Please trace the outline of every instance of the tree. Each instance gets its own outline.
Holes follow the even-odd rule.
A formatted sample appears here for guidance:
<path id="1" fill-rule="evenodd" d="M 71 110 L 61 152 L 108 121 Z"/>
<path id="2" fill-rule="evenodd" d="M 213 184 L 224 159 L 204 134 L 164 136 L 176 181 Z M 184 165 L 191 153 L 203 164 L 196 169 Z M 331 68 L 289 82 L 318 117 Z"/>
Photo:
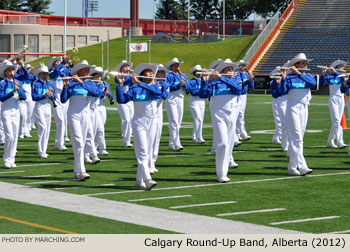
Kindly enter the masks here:
<path id="1" fill-rule="evenodd" d="M 176 4 L 176 12 L 177 14 L 178 20 L 187 20 L 188 16 L 188 0 L 178 0 L 178 2 Z"/>
<path id="2" fill-rule="evenodd" d="M 34 13 L 45 14 L 51 14 L 53 13 L 48 11 L 51 0 L 26 0 L 23 6 L 23 11 Z"/>
<path id="3" fill-rule="evenodd" d="M 206 1 L 198 0 L 192 0 L 191 3 L 191 15 L 197 20 L 205 20 L 218 19 L 219 17 L 219 0 L 210 0 Z"/>
<path id="4" fill-rule="evenodd" d="M 177 4 L 175 0 L 161 0 L 157 5 L 156 18 L 159 19 L 178 20 L 177 13 Z"/>
<path id="5" fill-rule="evenodd" d="M 0 9 L 14 11 L 22 11 L 23 2 L 25 1 L 21 0 L 1 0 L 0 3 Z"/>
<path id="6" fill-rule="evenodd" d="M 265 0 L 263 1 L 255 0 L 254 7 L 254 12 L 255 12 L 265 17 L 267 16 L 271 16 L 278 11 L 279 8 L 281 8 L 282 13 L 288 5 L 290 1 L 288 0 Z"/>

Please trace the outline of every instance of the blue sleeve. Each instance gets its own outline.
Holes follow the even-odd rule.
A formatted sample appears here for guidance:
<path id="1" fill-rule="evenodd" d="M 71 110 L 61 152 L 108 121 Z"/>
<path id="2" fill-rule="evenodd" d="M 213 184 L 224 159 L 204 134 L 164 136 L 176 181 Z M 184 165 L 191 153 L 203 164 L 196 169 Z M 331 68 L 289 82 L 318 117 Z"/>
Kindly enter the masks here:
<path id="1" fill-rule="evenodd" d="M 307 74 L 300 74 L 300 78 L 306 82 L 307 86 L 307 87 L 311 88 L 315 86 L 317 85 L 315 84 L 317 84 L 315 79 L 313 75 Z"/>
<path id="2" fill-rule="evenodd" d="M 198 96 L 199 94 L 199 90 L 200 89 L 196 88 L 197 80 L 195 79 L 193 79 L 189 81 L 186 81 L 186 87 L 187 91 L 189 91 L 192 96 Z M 199 81 L 202 82 L 202 79 Z"/>
<path id="3" fill-rule="evenodd" d="M 3 80 L 0 84 L 0 100 L 1 102 L 5 102 L 7 99 L 11 98 L 14 94 L 11 92 L 7 94 L 5 93 L 6 89 L 6 82 L 4 81 Z"/>
<path id="4" fill-rule="evenodd" d="M 329 83 L 329 80 L 328 75 L 321 75 L 320 78 L 319 84 L 322 86 L 324 86 Z"/>
<path id="5" fill-rule="evenodd" d="M 181 82 L 177 82 L 175 77 L 172 75 L 167 75 L 167 81 L 170 85 L 170 92 L 176 91 L 180 89 L 179 83 Z"/>
<path id="6" fill-rule="evenodd" d="M 145 89 L 153 93 L 158 96 L 160 96 L 162 93 L 162 91 L 159 85 L 149 85 L 143 82 L 142 82 L 138 85 Z"/>
<path id="7" fill-rule="evenodd" d="M 201 87 L 199 91 L 199 97 L 203 99 L 208 98 L 212 95 L 212 87 L 211 83 L 208 82 L 210 81 L 203 81 L 201 85 Z"/>
<path id="8" fill-rule="evenodd" d="M 346 93 L 349 88 L 350 84 L 349 86 L 349 80 L 345 85 L 341 85 L 340 87 L 341 93 Z"/>
<path id="9" fill-rule="evenodd" d="M 162 92 L 161 97 L 164 101 L 165 100 L 167 99 L 169 95 L 169 90 L 168 92 L 169 86 L 169 85 L 165 80 L 164 82 L 160 84 L 162 88 Z"/>
<path id="10" fill-rule="evenodd" d="M 46 97 L 45 95 L 41 94 L 38 93 L 38 89 L 41 85 L 42 84 L 36 81 L 33 83 L 33 87 L 31 93 L 33 102 L 34 101 L 39 101 L 45 99 Z"/>
<path id="11" fill-rule="evenodd" d="M 233 78 L 229 79 L 223 76 L 222 75 L 220 80 L 228 86 L 229 86 L 232 91 L 237 92 L 237 91 L 240 92 L 242 91 L 242 87 L 241 83 L 237 78 Z"/>
<path id="12" fill-rule="evenodd" d="M 114 98 L 113 93 L 112 94 L 111 89 L 110 84 L 109 84 L 105 82 L 104 81 L 105 85 L 109 88 L 109 95 L 111 100 L 115 99 Z"/>
<path id="13" fill-rule="evenodd" d="M 55 84 L 51 82 L 47 81 L 49 82 L 47 82 L 49 86 L 53 89 L 53 100 L 56 101 L 57 96 L 55 88 Z"/>
<path id="14" fill-rule="evenodd" d="M 132 94 L 132 89 L 131 89 L 126 93 L 124 93 L 124 87 L 122 86 L 117 86 L 116 89 L 117 102 L 121 104 L 125 104 L 130 101 L 131 101 L 133 97 Z"/>
<path id="15" fill-rule="evenodd" d="M 23 100 L 26 100 L 27 98 L 25 91 L 23 88 L 22 84 L 23 86 L 23 83 L 21 82 L 19 82 L 20 85 L 19 90 L 19 94 L 22 96 Z"/>
<path id="16" fill-rule="evenodd" d="M 280 88 L 280 92 L 283 94 L 288 94 L 290 87 L 290 81 L 291 81 L 289 77 L 288 79 L 288 75 L 285 80 L 283 78 L 281 81 Z"/>
<path id="17" fill-rule="evenodd" d="M 70 86 L 66 87 L 64 86 L 61 93 L 60 97 L 60 101 L 63 103 L 66 103 L 69 99 L 71 97 L 72 89 L 73 87 L 69 85 Z"/>
<path id="18" fill-rule="evenodd" d="M 273 98 L 278 98 L 279 95 L 278 94 L 277 84 L 276 80 L 272 80 L 270 83 L 270 88 L 271 94 Z"/>
<path id="19" fill-rule="evenodd" d="M 95 97 L 101 97 L 104 93 L 104 87 L 101 88 L 96 85 L 95 82 L 94 82 L 90 80 L 85 80 L 84 82 L 83 80 L 82 87 L 87 90 L 88 90 L 91 95 Z"/>

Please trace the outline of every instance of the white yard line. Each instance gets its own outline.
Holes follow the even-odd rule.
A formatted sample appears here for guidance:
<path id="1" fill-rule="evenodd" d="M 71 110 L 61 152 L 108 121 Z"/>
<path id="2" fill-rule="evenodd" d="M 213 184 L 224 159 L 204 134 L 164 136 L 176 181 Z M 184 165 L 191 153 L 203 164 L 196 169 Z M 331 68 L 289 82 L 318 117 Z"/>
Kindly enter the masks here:
<path id="1" fill-rule="evenodd" d="M 346 234 L 350 233 L 350 230 L 343 230 L 345 231 L 339 231 L 331 232 L 328 234 Z"/>
<path id="2" fill-rule="evenodd" d="M 168 207 L 171 209 L 175 209 L 190 208 L 194 207 L 211 206 L 216 205 L 233 204 L 237 202 L 233 201 L 228 201 L 226 202 L 218 202 L 210 203 L 198 204 L 186 205 L 180 206 L 176 206 Z"/>
<path id="3" fill-rule="evenodd" d="M 29 188 L 26 186 L 0 182 L 0 198 L 41 206 L 82 214 L 144 226 L 180 233 L 191 234 L 300 234 L 301 232 L 254 224 L 194 214 L 146 206 L 124 202 L 119 202 L 111 200 L 87 197 L 86 196 L 51 190 L 36 188 Z"/>
<path id="4" fill-rule="evenodd" d="M 275 222 L 269 224 L 272 225 L 278 225 L 294 223 L 300 223 L 312 221 L 325 220 L 333 219 L 341 217 L 339 216 L 327 216 L 325 217 L 312 218 L 296 220 L 287 221 Z"/>
<path id="5" fill-rule="evenodd" d="M 257 210 L 241 212 L 226 213 L 222 214 L 218 214 L 215 216 L 220 216 L 220 217 L 224 216 L 241 215 L 249 214 L 260 213 L 270 212 L 279 211 L 283 211 L 287 209 L 283 208 L 275 208 L 273 209 L 269 209 Z"/>
<path id="6" fill-rule="evenodd" d="M 25 183 L 26 185 L 37 184 L 47 184 L 54 183 L 73 182 L 77 180 L 65 180 L 59 181 L 53 180 L 51 181 L 47 181 L 31 182 Z"/>
<path id="7" fill-rule="evenodd" d="M 235 184 L 255 183 L 260 182 L 276 181 L 294 179 L 304 179 L 317 177 L 330 176 L 346 175 L 350 175 L 350 172 L 342 172 L 344 173 L 340 173 L 322 174 L 316 175 L 298 176 L 291 176 L 276 178 L 267 179 L 255 180 L 249 180 L 230 182 L 226 183 L 204 184 L 194 185 L 182 186 L 172 187 L 158 188 L 152 189 L 152 191 L 173 190 L 180 189 L 197 188 L 202 187 L 221 186 L 225 186 Z M 141 192 L 145 192 L 146 191 L 136 190 L 131 190 L 129 191 L 109 192 L 101 193 L 89 194 L 85 194 L 85 196 L 97 196 L 104 195 L 117 194 Z"/>
<path id="8" fill-rule="evenodd" d="M 115 186 L 115 184 L 102 184 L 100 185 L 94 185 L 88 186 L 90 185 L 82 186 L 73 186 L 61 187 L 55 188 L 53 189 L 60 190 L 72 189 L 85 188 L 93 188 L 100 187 L 111 186 Z"/>
<path id="9" fill-rule="evenodd" d="M 1 179 L 17 179 L 30 178 L 34 178 L 49 177 L 53 175 L 34 175 L 32 176 L 20 176 L 12 177 L 14 176 L 0 178 Z"/>
<path id="10" fill-rule="evenodd" d="M 6 172 L 0 172 L 0 174 L 7 174 L 18 173 L 22 173 L 26 171 L 8 171 Z"/>
<path id="11" fill-rule="evenodd" d="M 160 200 L 167 199 L 182 198 L 188 197 L 192 197 L 192 195 L 178 195 L 176 196 L 172 196 L 162 197 L 148 198 L 138 199 L 128 200 L 128 202 L 132 202 L 147 201 Z"/>

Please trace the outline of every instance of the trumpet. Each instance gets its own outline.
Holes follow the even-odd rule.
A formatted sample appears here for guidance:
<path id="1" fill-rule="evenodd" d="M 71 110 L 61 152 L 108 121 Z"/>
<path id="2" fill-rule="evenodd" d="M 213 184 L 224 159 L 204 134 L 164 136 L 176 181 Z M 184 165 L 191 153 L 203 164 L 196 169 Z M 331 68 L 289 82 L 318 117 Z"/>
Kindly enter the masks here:
<path id="1" fill-rule="evenodd" d="M 78 63 L 80 60 L 81 59 L 77 56 L 73 54 L 79 53 L 78 52 L 78 48 L 74 47 L 73 49 L 72 47 L 72 53 L 69 55 L 64 57 L 64 60 L 68 63 L 70 61 L 75 62 L 73 63 Z"/>
<path id="2" fill-rule="evenodd" d="M 321 69 L 326 68 L 328 69 L 326 70 L 330 70 L 332 68 L 325 66 L 317 65 L 318 68 L 323 68 Z M 342 72 L 343 73 L 347 71 L 339 69 L 338 69 L 334 69 L 338 72 Z"/>

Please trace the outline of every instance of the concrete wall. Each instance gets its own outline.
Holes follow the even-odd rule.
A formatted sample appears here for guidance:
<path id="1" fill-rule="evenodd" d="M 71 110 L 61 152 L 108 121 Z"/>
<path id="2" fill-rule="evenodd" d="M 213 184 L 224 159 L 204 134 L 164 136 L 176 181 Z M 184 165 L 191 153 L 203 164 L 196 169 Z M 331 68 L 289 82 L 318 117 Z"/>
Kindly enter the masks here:
<path id="1" fill-rule="evenodd" d="M 54 51 L 54 35 L 64 35 L 64 26 L 40 25 L 14 25 L 0 25 L 0 34 L 4 34 L 10 35 L 10 51 L 14 52 L 15 48 L 14 41 L 14 35 L 20 34 L 25 36 L 25 44 L 28 45 L 28 35 L 39 35 L 38 52 L 42 52 L 42 39 L 41 39 L 43 35 L 51 35 L 51 40 L 50 38 L 51 43 L 50 47 L 52 53 L 60 51 Z M 122 28 L 118 27 L 96 27 L 74 26 L 67 26 L 67 36 L 72 35 L 75 37 L 74 42 L 74 47 L 78 47 L 90 45 L 103 41 L 107 41 L 107 31 L 109 31 L 109 35 L 110 39 L 122 37 Z M 87 44 L 85 45 L 78 44 L 78 36 L 87 36 Z M 90 36 L 98 37 L 98 41 L 90 41 Z M 26 56 L 26 60 L 30 60 L 31 56 Z M 67 49 L 71 49 L 73 47 L 67 47 Z"/>

